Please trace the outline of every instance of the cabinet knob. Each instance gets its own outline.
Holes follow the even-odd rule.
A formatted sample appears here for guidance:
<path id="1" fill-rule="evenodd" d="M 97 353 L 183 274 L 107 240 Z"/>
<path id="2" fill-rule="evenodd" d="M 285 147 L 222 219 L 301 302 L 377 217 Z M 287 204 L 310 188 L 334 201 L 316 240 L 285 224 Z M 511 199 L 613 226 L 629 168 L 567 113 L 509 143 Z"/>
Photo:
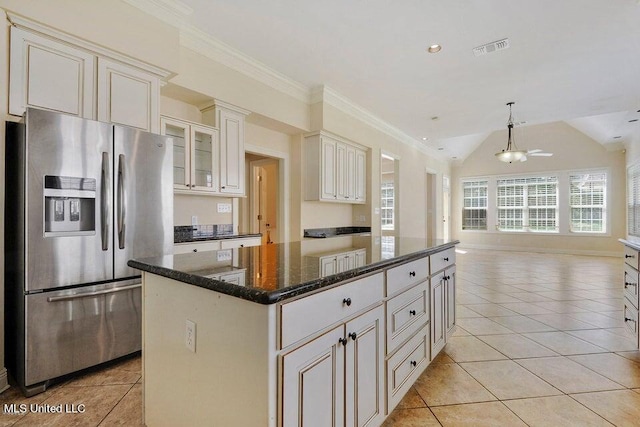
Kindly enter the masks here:
<path id="1" fill-rule="evenodd" d="M 348 335 L 351 339 L 355 341 L 357 337 L 357 334 L 354 332 L 350 333 Z"/>
<path id="2" fill-rule="evenodd" d="M 244 247 L 244 244 L 240 244 L 240 247 Z"/>
<path id="3" fill-rule="evenodd" d="M 443 260 L 447 262 L 450 260 L 448 259 L 450 258 L 446 257 L 442 259 L 445 259 Z"/>
<path id="4" fill-rule="evenodd" d="M 415 310 L 411 310 L 409 311 L 410 315 L 414 316 L 416 315 L 416 311 Z"/>
<path id="5" fill-rule="evenodd" d="M 197 252 L 198 250 L 197 249 L 193 249 L 193 252 Z"/>
<path id="6" fill-rule="evenodd" d="M 346 346 L 347 342 L 348 342 L 347 339 L 343 338 L 340 338 L 339 341 L 339 343 L 343 345 L 344 346 Z"/>
<path id="7" fill-rule="evenodd" d="M 636 256 L 632 255 L 625 254 L 625 259 L 628 258 L 633 258 Z"/>
<path id="8" fill-rule="evenodd" d="M 415 271 L 411 271 L 410 273 L 409 271 L 409 275 L 412 277 L 415 277 L 416 273 Z"/>
<path id="9" fill-rule="evenodd" d="M 185 185 L 188 189 L 190 186 L 189 184 L 185 184 Z"/>
<path id="10" fill-rule="evenodd" d="M 191 188 L 195 188 L 195 186 L 197 185 L 193 184 L 192 183 Z"/>
<path id="11" fill-rule="evenodd" d="M 225 186 L 221 186 L 221 189 L 225 189 L 227 187 Z"/>
<path id="12" fill-rule="evenodd" d="M 410 361 L 410 364 L 414 367 L 416 367 L 417 363 L 416 361 Z"/>
<path id="13" fill-rule="evenodd" d="M 346 298 L 344 299 L 343 300 L 343 304 L 347 304 L 345 305 L 350 306 L 352 302 L 351 299 L 352 298 Z"/>

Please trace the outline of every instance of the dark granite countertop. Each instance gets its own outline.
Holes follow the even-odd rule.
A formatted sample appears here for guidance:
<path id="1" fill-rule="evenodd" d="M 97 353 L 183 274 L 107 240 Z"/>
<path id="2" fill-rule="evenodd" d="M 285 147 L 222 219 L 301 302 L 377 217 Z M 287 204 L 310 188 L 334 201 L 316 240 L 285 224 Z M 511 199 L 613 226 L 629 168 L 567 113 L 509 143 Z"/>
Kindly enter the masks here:
<path id="1" fill-rule="evenodd" d="M 133 260 L 127 263 L 131 267 L 179 281 L 262 304 L 271 304 L 385 268 L 419 258 L 455 245 L 459 240 L 431 240 L 412 238 L 348 236 L 329 239 L 320 239 L 280 244 L 273 244 L 243 248 L 165 256 Z M 364 266 L 322 278 L 318 257 L 333 253 L 340 254 L 356 249 L 365 249 L 367 253 Z M 207 277 L 214 275 L 234 271 L 244 271 L 245 283 L 240 285 L 225 282 Z"/>
<path id="2" fill-rule="evenodd" d="M 234 233 L 232 224 L 213 224 L 211 225 L 177 226 L 174 227 L 174 243 L 188 243 L 201 242 L 213 240 L 234 239 L 239 238 L 260 237 L 261 233 Z"/>
<path id="3" fill-rule="evenodd" d="M 181 236 L 180 238 L 174 238 L 174 244 L 185 243 L 193 243 L 207 241 L 215 240 L 234 239 L 240 238 L 261 237 L 261 233 L 247 233 L 245 234 L 223 234 L 209 235 L 185 237 Z"/>

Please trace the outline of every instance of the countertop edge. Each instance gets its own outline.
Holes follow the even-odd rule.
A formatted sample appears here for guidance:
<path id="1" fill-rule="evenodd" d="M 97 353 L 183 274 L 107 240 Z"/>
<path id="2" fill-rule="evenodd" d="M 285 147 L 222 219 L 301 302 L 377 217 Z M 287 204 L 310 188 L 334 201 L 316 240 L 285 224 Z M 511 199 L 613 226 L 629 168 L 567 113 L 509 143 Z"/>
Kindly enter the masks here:
<path id="1" fill-rule="evenodd" d="M 174 241 L 174 245 L 177 244 L 182 244 L 197 243 L 218 240 L 238 239 L 245 238 L 260 237 L 263 235 L 260 233 L 250 233 L 248 234 L 224 235 L 212 236 L 192 238 L 192 239 L 178 241 Z"/>
<path id="2" fill-rule="evenodd" d="M 379 261 L 362 267 L 281 289 L 269 291 L 243 287 L 217 280 L 179 271 L 134 260 L 129 260 L 128 265 L 139 270 L 188 284 L 244 299 L 253 302 L 265 305 L 273 304 L 346 281 L 397 265 L 424 257 L 459 244 L 459 239 L 431 247 L 404 255 Z"/>
<path id="3" fill-rule="evenodd" d="M 624 239 L 623 240 L 622 238 L 617 240 L 627 246 L 632 247 L 632 248 L 637 250 L 640 251 L 640 243 L 638 243 Z"/>

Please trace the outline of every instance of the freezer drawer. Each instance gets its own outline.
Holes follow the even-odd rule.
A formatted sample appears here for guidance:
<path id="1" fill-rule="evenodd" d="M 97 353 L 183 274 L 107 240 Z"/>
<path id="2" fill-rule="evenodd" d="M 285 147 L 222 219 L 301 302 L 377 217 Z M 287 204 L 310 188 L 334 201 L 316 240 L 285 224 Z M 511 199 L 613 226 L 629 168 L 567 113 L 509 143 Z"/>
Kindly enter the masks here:
<path id="1" fill-rule="evenodd" d="M 141 285 L 132 281 L 114 283 L 78 288 L 65 291 L 41 293 L 26 296 L 25 314 L 27 327 L 25 341 L 26 358 L 24 383 L 26 387 L 141 350 Z"/>

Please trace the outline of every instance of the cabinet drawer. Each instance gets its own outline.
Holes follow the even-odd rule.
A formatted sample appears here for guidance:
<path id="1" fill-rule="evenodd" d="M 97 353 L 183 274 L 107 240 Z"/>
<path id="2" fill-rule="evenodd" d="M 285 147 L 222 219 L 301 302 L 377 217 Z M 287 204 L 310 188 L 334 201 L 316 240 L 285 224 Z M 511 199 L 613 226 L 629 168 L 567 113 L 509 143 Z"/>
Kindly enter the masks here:
<path id="1" fill-rule="evenodd" d="M 443 251 L 430 255 L 430 269 L 432 274 L 433 274 L 455 263 L 455 258 L 456 256 L 455 251 L 455 247 L 453 247 Z"/>
<path id="2" fill-rule="evenodd" d="M 234 239 L 222 240 L 220 241 L 221 249 L 233 249 L 241 247 L 261 246 L 261 237 L 254 237 L 252 238 Z"/>
<path id="3" fill-rule="evenodd" d="M 425 327 L 409 341 L 394 355 L 387 362 L 387 415 L 393 410 L 427 366 L 429 362 L 429 327 Z"/>
<path id="4" fill-rule="evenodd" d="M 280 306 L 280 348 L 284 348 L 337 322 L 367 307 L 380 302 L 383 298 L 383 274 L 378 274 L 350 282 Z"/>
<path id="5" fill-rule="evenodd" d="M 429 319 L 429 288 L 428 281 L 426 281 L 398 295 L 387 302 L 387 316 L 386 320 L 387 340 L 387 354 L 391 353 L 403 342 L 410 337 L 426 323 Z"/>
<path id="6" fill-rule="evenodd" d="M 219 250 L 220 248 L 220 241 L 208 241 L 206 242 L 194 243 L 190 243 L 174 244 L 173 254 L 183 254 L 188 253 L 208 251 Z"/>
<path id="7" fill-rule="evenodd" d="M 623 312 L 624 320 L 625 327 L 632 333 L 635 338 L 636 346 L 638 346 L 638 310 L 624 297 L 624 308 Z"/>
<path id="8" fill-rule="evenodd" d="M 638 271 L 628 265 L 625 264 L 624 269 L 624 295 L 637 309 L 639 301 L 638 294 L 638 288 L 639 276 Z"/>
<path id="9" fill-rule="evenodd" d="M 638 251 L 628 246 L 624 246 L 624 257 L 625 263 L 629 265 L 637 270 L 640 270 L 639 265 L 639 259 L 640 259 Z"/>
<path id="10" fill-rule="evenodd" d="M 427 257 L 389 269 L 386 273 L 387 277 L 386 286 L 386 295 L 389 296 L 425 279 L 429 276 L 429 270 L 428 257 Z"/>

